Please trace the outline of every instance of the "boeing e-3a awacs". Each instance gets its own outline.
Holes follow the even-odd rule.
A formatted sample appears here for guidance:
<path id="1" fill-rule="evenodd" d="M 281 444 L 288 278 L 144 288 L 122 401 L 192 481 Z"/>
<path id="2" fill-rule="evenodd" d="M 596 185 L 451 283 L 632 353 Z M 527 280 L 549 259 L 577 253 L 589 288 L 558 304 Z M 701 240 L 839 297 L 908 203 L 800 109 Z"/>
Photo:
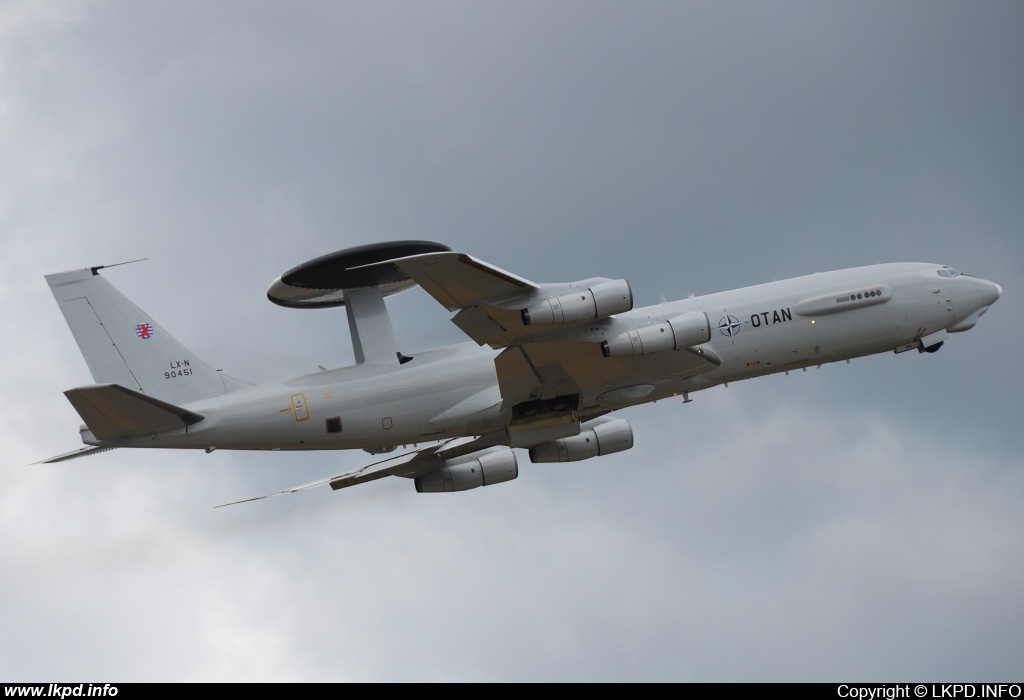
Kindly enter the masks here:
<path id="1" fill-rule="evenodd" d="M 64 392 L 85 423 L 79 431 L 86 447 L 45 461 L 54 462 L 114 448 L 277 450 L 362 449 L 374 455 L 405 449 L 366 466 L 277 493 L 286 493 L 326 484 L 337 489 L 388 476 L 412 477 L 418 492 L 452 492 L 509 481 L 519 476 L 515 448 L 527 448 L 532 462 L 575 462 L 632 448 L 632 427 L 613 413 L 626 407 L 693 392 L 730 382 L 883 352 L 935 352 L 951 334 L 969 330 L 1001 295 L 1001 286 L 942 265 L 923 263 L 881 264 L 822 273 L 635 309 L 627 280 L 595 278 L 569 283 L 537 284 L 440 244 L 426 241 L 399 241 L 352 248 L 320 257 L 287 271 L 270 285 L 268 299 L 284 307 L 314 309 L 345 306 L 357 364 L 257 386 L 231 378 L 200 360 L 101 276 L 99 266 L 45 277 L 97 383 Z M 417 284 L 453 314 L 452 322 L 474 341 L 405 355 L 397 346 L 384 298 Z"/>

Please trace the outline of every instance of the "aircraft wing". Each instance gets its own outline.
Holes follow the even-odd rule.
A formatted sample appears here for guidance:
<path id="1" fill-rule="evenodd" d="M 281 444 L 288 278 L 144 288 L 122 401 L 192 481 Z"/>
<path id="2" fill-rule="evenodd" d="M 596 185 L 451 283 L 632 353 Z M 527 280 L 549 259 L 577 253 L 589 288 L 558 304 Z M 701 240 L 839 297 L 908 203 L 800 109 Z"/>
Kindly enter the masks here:
<path id="1" fill-rule="evenodd" d="M 42 464 L 55 463 L 112 450 L 118 449 L 115 447 L 86 446 L 72 451 L 33 463 L 34 464 Z"/>
<path id="2" fill-rule="evenodd" d="M 442 466 L 443 460 L 466 455 L 500 443 L 502 433 L 497 433 L 492 436 L 459 438 L 450 440 L 375 462 L 353 470 L 268 494 L 219 505 L 218 508 L 311 489 L 329 484 L 333 491 L 390 476 L 400 476 L 412 478 L 435 470 Z"/>
<path id="3" fill-rule="evenodd" d="M 449 251 L 407 257 L 394 261 L 394 265 L 450 311 L 458 311 L 451 321 L 478 343 L 499 347 L 513 345 L 525 338 L 550 329 L 530 327 L 523 323 L 520 309 L 528 302 L 542 295 L 541 286 L 462 253 Z"/>
<path id="4" fill-rule="evenodd" d="M 575 325 L 526 325 L 523 309 L 543 299 L 585 290 L 587 286 L 609 281 L 602 278 L 567 284 L 536 284 L 462 253 L 447 250 L 396 259 L 393 264 L 449 310 L 457 312 L 451 321 L 479 344 L 504 349 L 495 360 L 503 400 L 512 405 L 525 401 L 573 394 L 595 396 L 624 387 L 634 387 L 638 392 L 649 385 L 649 377 L 677 374 L 685 376 L 712 369 L 718 359 L 705 348 L 695 352 L 673 352 L 641 357 L 604 357 L 599 343 L 582 341 Z"/>
<path id="5" fill-rule="evenodd" d="M 538 290 L 538 286 L 533 283 L 463 253 L 452 251 L 447 251 L 406 257 L 397 260 L 393 263 L 450 311 L 462 309 L 473 305 L 488 304 L 504 298 L 528 295 Z"/>

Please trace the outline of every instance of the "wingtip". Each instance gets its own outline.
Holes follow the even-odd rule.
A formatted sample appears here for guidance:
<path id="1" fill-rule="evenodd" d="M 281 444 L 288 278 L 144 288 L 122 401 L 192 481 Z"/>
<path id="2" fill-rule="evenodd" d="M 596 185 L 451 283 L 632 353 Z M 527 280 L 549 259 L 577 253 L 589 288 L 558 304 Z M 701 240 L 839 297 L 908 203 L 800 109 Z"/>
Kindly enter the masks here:
<path id="1" fill-rule="evenodd" d="M 112 450 L 117 449 L 116 447 L 87 446 L 72 451 L 48 458 L 32 463 L 32 465 L 55 463 Z"/>
<path id="2" fill-rule="evenodd" d="M 267 496 L 258 496 L 227 503 L 221 504 L 214 506 L 214 509 L 228 506 L 233 505 L 259 500 L 267 498 Z"/>

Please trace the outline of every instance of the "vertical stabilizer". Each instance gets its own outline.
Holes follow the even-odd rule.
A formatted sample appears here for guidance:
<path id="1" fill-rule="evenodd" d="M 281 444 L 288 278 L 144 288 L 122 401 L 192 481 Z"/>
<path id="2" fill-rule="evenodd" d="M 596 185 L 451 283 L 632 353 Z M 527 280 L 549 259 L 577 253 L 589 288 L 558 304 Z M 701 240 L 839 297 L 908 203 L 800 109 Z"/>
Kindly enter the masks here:
<path id="1" fill-rule="evenodd" d="M 97 384 L 114 384 L 176 404 L 180 404 L 222 394 L 240 384 L 209 366 L 188 350 L 98 273 L 98 268 L 47 275 L 46 279 Z"/>

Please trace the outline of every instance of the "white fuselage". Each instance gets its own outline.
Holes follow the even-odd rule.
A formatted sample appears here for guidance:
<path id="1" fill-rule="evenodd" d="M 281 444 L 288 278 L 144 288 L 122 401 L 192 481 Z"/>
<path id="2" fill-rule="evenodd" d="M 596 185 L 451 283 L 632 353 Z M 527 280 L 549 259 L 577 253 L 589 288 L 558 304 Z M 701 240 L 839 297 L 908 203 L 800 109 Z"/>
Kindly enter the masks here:
<path id="1" fill-rule="evenodd" d="M 603 340 L 691 312 L 707 313 L 712 337 L 703 345 L 722 361 L 718 366 L 709 363 L 695 372 L 693 355 L 679 349 L 627 361 L 634 378 L 622 385 L 582 389 L 579 398 L 579 415 L 596 415 L 627 406 L 743 379 L 887 351 L 948 332 L 966 331 L 1001 293 L 997 284 L 967 276 L 940 276 L 941 265 L 898 262 L 823 273 L 645 307 L 588 324 L 578 330 L 577 341 L 592 344 L 596 354 Z M 406 364 L 383 366 L 367 364 L 309 374 L 281 383 L 261 385 L 186 405 L 205 419 L 175 432 L 106 441 L 110 446 L 227 449 L 385 449 L 463 435 L 476 435 L 504 428 L 512 417 L 511 407 L 504 404 L 494 361 L 500 351 L 467 343 L 418 353 Z M 100 444 L 86 431 L 82 438 L 89 444 Z M 852 298 L 836 306 L 840 293 Z"/>

